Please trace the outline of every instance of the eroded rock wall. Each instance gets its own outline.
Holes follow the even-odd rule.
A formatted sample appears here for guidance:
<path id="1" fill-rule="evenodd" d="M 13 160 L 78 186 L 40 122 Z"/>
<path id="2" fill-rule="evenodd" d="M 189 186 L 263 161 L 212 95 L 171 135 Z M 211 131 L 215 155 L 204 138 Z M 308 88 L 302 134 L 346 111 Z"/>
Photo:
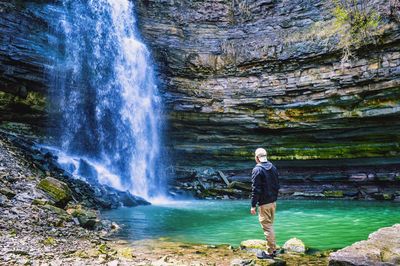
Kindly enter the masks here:
<path id="1" fill-rule="evenodd" d="M 382 22 L 388 25 L 377 44 L 368 43 L 354 52 L 355 56 L 350 63 L 341 64 L 342 53 L 337 35 L 333 31 L 332 1 L 216 0 L 196 1 L 141 0 L 136 4 L 141 30 L 146 42 L 152 49 L 165 93 L 170 130 L 168 139 L 178 167 L 212 166 L 221 169 L 241 169 L 252 168 L 253 150 L 261 145 L 269 150 L 271 159 L 283 166 L 313 167 L 315 159 L 319 166 L 372 166 L 371 161 L 381 165 L 386 163 L 398 165 L 400 152 L 399 142 L 400 80 L 400 32 L 398 24 L 382 15 Z M 387 6 L 384 1 L 374 1 L 375 9 L 379 11 Z"/>
<path id="2" fill-rule="evenodd" d="M 24 123 L 37 129 L 45 127 L 45 122 L 47 117 L 46 104 L 50 81 L 48 73 L 51 71 L 52 64 L 58 49 L 55 43 L 56 39 L 48 22 L 51 21 L 51 17 L 57 15 L 55 11 L 50 10 L 48 4 L 53 1 L 24 1 L 13 0 L 9 1 L 0 1 L 0 113 L 0 121 L 2 124 L 7 123 Z"/>
<path id="3" fill-rule="evenodd" d="M 347 64 L 341 64 L 342 50 L 333 28 L 332 1 L 224 0 L 180 0 L 139 0 L 135 2 L 140 30 L 154 57 L 154 63 L 158 68 L 160 87 L 163 91 L 168 132 L 166 139 L 178 175 L 192 175 L 195 167 L 211 167 L 229 173 L 231 177 L 242 176 L 248 178 L 249 170 L 253 165 L 253 150 L 260 146 L 267 147 L 271 159 L 279 166 L 285 179 L 318 181 L 349 180 L 354 176 L 390 177 L 388 181 L 397 182 L 400 171 L 399 155 L 400 67 L 400 26 L 382 13 L 385 29 L 375 44 L 368 43 L 354 52 L 355 57 Z M 0 122 L 19 122 L 48 128 L 46 107 L 53 61 L 63 53 L 62 40 L 53 34 L 57 15 L 57 1 L 0 1 Z M 373 5 L 379 12 L 386 8 L 385 1 L 374 0 Z"/>

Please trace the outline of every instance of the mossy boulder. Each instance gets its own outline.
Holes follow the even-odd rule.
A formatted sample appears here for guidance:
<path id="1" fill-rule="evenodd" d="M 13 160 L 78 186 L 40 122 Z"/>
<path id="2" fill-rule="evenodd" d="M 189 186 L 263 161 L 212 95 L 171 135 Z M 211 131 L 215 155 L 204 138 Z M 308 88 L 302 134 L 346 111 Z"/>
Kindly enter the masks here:
<path id="1" fill-rule="evenodd" d="M 246 240 L 241 242 L 240 245 L 241 249 L 266 249 L 267 245 L 267 241 L 266 240 L 252 239 L 250 240 Z"/>
<path id="2" fill-rule="evenodd" d="M 65 210 L 49 204 L 45 203 L 42 207 L 42 208 L 47 210 L 54 214 L 56 214 L 59 220 L 62 221 L 70 221 L 72 218 L 72 216 L 68 214 Z"/>
<path id="3" fill-rule="evenodd" d="M 67 184 L 54 178 L 50 177 L 46 177 L 46 178 L 41 180 L 37 186 L 37 187 L 45 192 L 54 202 L 55 206 L 62 208 L 64 208 L 68 202 L 72 199 L 72 193 L 70 189 Z"/>
<path id="4" fill-rule="evenodd" d="M 371 196 L 374 196 L 372 197 L 378 200 L 387 200 L 389 201 L 394 199 L 394 195 L 390 193 L 375 193 Z"/>
<path id="5" fill-rule="evenodd" d="M 31 204 L 33 205 L 42 206 L 43 206 L 49 203 L 49 201 L 44 199 L 33 199 Z"/>
<path id="6" fill-rule="evenodd" d="M 16 193 L 8 188 L 4 187 L 3 187 L 1 188 L 0 189 L 0 194 L 3 194 L 5 196 L 9 199 L 13 198 L 16 194 Z"/>
<path id="7" fill-rule="evenodd" d="M 305 253 L 306 249 L 305 244 L 300 239 L 294 238 L 292 238 L 285 242 L 284 246 L 283 244 L 283 250 L 284 248 L 285 252 L 294 253 Z"/>
<path id="8" fill-rule="evenodd" d="M 228 187 L 231 188 L 242 190 L 249 191 L 251 191 L 251 184 L 247 183 L 245 183 L 237 181 L 234 181 L 230 183 Z"/>
<path id="9" fill-rule="evenodd" d="M 45 239 L 41 242 L 45 245 L 48 246 L 50 246 L 55 245 L 56 243 L 55 239 L 51 237 L 49 237 Z"/>
<path id="10" fill-rule="evenodd" d="M 96 225 L 99 221 L 95 212 L 91 210 L 81 209 L 77 209 L 72 212 L 72 216 L 77 218 L 81 226 L 88 229 L 94 229 Z"/>

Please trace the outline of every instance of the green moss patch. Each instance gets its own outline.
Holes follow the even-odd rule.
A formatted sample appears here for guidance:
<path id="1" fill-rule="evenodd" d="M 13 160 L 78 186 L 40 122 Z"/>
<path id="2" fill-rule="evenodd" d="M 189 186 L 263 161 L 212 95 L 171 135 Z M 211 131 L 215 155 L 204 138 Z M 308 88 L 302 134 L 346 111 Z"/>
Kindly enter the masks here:
<path id="1" fill-rule="evenodd" d="M 56 179 L 51 177 L 46 177 L 45 179 L 41 180 L 37 187 L 42 190 L 51 197 L 54 201 L 56 206 L 64 208 L 68 202 L 72 199 L 72 193 L 67 184 Z"/>
<path id="2" fill-rule="evenodd" d="M 344 195 L 343 191 L 326 191 L 323 193 L 325 197 L 340 198 L 342 198 Z"/>

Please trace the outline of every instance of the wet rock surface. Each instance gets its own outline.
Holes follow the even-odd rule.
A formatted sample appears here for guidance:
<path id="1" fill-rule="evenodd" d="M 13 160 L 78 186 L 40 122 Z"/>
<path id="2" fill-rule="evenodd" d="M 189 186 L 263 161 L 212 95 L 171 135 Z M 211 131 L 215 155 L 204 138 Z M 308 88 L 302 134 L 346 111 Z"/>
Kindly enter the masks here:
<path id="1" fill-rule="evenodd" d="M 397 224 L 391 227 L 382 228 L 375 232 L 369 235 L 368 240 L 357 242 L 350 246 L 330 254 L 329 261 L 329 265 L 333 266 L 346 265 L 384 265 L 391 266 L 400 264 L 400 224 Z"/>
<path id="2" fill-rule="evenodd" d="M 91 208 L 116 208 L 124 205 L 129 207 L 149 204 L 149 202 L 126 191 L 120 191 L 108 186 L 100 184 L 97 180 L 82 180 L 75 177 L 69 172 L 61 168 L 57 161 L 57 157 L 51 153 L 48 149 L 38 144 L 37 139 L 31 139 L 27 138 L 23 135 L 7 132 L 0 129 L 0 138 L 9 142 L 21 151 L 21 154 L 25 159 L 30 167 L 32 167 L 43 177 L 37 185 L 38 188 L 49 196 L 54 204 L 64 207 L 70 198 L 80 202 L 85 206 Z"/>

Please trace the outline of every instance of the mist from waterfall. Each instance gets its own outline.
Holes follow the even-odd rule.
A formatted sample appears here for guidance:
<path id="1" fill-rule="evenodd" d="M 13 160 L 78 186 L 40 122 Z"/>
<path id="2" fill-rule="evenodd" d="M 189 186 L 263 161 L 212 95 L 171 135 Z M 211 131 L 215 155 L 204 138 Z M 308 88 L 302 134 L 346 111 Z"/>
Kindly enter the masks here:
<path id="1" fill-rule="evenodd" d="M 160 117 L 162 105 L 156 84 L 149 51 L 141 41 L 137 31 L 133 2 L 128 0 L 63 0 L 57 30 L 63 41 L 59 43 L 62 54 L 52 72 L 53 80 L 53 106 L 60 115 L 56 120 L 60 129 L 58 147 L 62 152 L 59 156 L 59 163 L 75 174 L 88 180 L 95 180 L 101 183 L 148 199 L 163 193 L 164 167 L 161 146 L 161 133 L 162 129 Z"/>

